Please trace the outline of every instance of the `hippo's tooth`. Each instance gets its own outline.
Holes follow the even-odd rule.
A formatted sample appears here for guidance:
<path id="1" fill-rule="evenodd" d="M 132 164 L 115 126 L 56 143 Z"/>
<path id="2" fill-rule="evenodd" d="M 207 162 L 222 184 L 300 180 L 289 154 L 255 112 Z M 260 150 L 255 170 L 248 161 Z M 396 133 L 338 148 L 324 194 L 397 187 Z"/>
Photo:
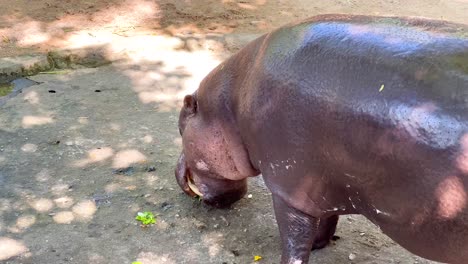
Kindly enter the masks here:
<path id="1" fill-rule="evenodd" d="M 194 193 L 200 197 L 203 197 L 202 193 L 199 190 L 197 186 L 193 183 L 191 178 L 190 177 L 186 177 L 188 178 L 187 182 L 189 187 Z"/>

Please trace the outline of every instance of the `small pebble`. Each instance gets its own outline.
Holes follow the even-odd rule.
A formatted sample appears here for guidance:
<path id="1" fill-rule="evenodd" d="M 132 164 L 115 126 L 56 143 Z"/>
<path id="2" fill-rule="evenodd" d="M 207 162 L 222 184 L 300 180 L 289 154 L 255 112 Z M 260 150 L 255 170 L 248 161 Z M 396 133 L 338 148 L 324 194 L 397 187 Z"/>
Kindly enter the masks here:
<path id="1" fill-rule="evenodd" d="M 252 194 L 250 194 L 247 196 L 250 200 L 252 198 Z"/>
<path id="2" fill-rule="evenodd" d="M 360 233 L 360 236 L 364 236 L 366 234 L 364 233 Z"/>
<path id="3" fill-rule="evenodd" d="M 56 145 L 60 144 L 60 140 L 54 140 L 48 143 L 52 145 Z"/>
<path id="4" fill-rule="evenodd" d="M 350 259 L 348 260 L 352 260 L 351 261 L 355 259 L 356 259 L 356 255 L 353 253 L 351 253 L 348 258 Z"/>

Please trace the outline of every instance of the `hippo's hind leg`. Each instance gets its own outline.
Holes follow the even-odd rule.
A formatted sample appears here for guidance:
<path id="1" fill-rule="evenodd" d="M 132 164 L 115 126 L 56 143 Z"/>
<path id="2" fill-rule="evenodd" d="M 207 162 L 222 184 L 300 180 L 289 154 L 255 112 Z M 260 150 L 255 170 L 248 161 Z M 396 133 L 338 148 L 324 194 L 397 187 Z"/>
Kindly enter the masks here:
<path id="1" fill-rule="evenodd" d="M 313 243 L 317 234 L 319 223 L 319 218 L 308 215 L 290 206 L 281 198 L 276 195 L 273 195 L 273 199 L 274 209 L 279 228 L 282 244 L 282 253 L 281 264 L 307 264 L 309 258 Z"/>
<path id="2" fill-rule="evenodd" d="M 326 218 L 320 218 L 320 223 L 318 228 L 316 237 L 313 244 L 312 250 L 319 249 L 321 249 L 325 247 L 329 244 L 332 239 L 337 238 L 339 238 L 334 236 L 339 217 L 338 215 L 334 215 Z"/>

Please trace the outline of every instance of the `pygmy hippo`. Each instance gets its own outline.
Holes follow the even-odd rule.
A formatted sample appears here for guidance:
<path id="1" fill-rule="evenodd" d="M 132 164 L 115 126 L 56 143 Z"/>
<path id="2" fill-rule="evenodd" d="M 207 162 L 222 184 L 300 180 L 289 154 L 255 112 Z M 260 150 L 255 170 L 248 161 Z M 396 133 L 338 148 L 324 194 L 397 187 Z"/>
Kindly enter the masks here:
<path id="1" fill-rule="evenodd" d="M 410 252 L 431 260 L 452 263 L 468 264 L 468 26 L 446 22 L 412 18 L 324 15 L 282 27 L 255 40 L 216 68 L 203 80 L 195 93 L 186 97 L 178 120 L 183 146 L 176 170 L 176 181 L 188 195 L 200 195 L 207 204 L 222 207 L 227 206 L 243 197 L 247 188 L 247 178 L 261 174 L 267 187 L 271 192 L 282 245 L 281 263 L 307 263 L 311 249 L 326 247 L 335 231 L 339 215 L 361 214 L 378 226 L 383 232 Z"/>

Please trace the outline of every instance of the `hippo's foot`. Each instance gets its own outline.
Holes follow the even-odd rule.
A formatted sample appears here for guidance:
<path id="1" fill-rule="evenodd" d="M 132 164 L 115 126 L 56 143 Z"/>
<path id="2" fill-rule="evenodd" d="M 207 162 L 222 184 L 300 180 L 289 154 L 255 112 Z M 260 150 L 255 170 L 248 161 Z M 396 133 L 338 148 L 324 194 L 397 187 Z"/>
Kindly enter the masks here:
<path id="1" fill-rule="evenodd" d="M 339 215 L 334 215 L 336 216 L 331 216 L 327 218 L 321 218 L 320 220 L 320 224 L 318 228 L 318 233 L 314 241 L 312 249 L 313 250 L 321 249 L 325 247 L 329 244 L 331 240 L 335 240 L 339 239 L 339 237 L 334 235 L 338 221 Z"/>

